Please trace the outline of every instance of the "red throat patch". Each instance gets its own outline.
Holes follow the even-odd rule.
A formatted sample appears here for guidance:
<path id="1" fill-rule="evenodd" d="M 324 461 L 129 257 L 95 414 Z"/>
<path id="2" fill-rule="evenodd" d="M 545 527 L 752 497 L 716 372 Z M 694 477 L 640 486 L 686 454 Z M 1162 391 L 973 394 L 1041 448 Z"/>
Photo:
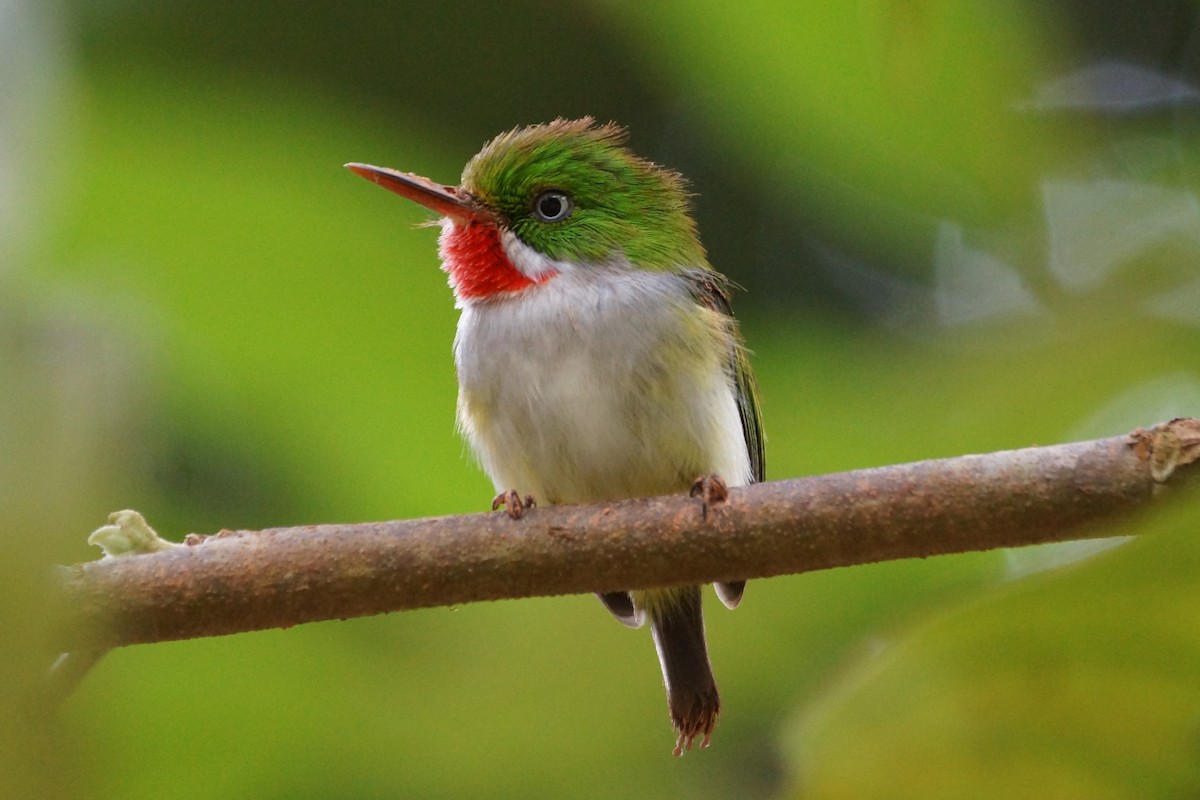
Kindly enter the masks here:
<path id="1" fill-rule="evenodd" d="M 555 273 L 549 273 L 536 280 L 530 278 L 515 267 L 507 256 L 501 243 L 499 231 L 494 225 L 478 222 L 462 223 L 457 221 L 450 230 L 440 238 L 439 252 L 444 268 L 449 274 L 449 282 L 458 298 L 473 299 L 488 297 L 499 293 L 519 291 L 549 278 Z"/>

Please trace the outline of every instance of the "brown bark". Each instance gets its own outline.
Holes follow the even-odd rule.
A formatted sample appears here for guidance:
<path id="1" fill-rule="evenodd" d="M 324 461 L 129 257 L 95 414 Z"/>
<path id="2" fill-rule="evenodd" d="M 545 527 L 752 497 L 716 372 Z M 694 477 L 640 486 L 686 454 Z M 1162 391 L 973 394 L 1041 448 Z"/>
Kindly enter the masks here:
<path id="1" fill-rule="evenodd" d="M 1139 509 L 1196 470 L 1186 466 L 1200 457 L 1200 420 L 1182 419 L 1123 436 L 1070 444 L 952 458 L 760 484 L 731 490 L 728 500 L 703 517 L 699 500 L 680 495 L 589 505 L 533 509 L 514 521 L 506 512 L 378 523 L 317 525 L 256 531 L 224 531 L 192 546 L 77 565 L 68 569 L 63 584 L 71 624 L 65 648 L 95 648 L 227 634 L 408 609 L 499 599 L 760 578 L 858 564 L 1118 534 L 1111 523 Z"/>

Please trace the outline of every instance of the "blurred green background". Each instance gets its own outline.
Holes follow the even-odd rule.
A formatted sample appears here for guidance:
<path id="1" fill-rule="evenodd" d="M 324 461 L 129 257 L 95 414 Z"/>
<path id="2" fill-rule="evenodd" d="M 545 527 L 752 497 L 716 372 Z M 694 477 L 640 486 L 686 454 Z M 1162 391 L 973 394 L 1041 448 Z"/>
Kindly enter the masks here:
<path id="1" fill-rule="evenodd" d="M 0 796 L 154 798 L 580 797 L 1051 798 L 1193 797 L 1200 793 L 1200 548 L 1195 541 L 1200 504 L 1188 498 L 1111 532 L 1157 534 L 1114 548 L 1064 546 L 887 564 L 755 582 L 736 614 L 711 605 L 708 637 L 725 707 L 712 749 L 676 760 L 650 637 L 621 628 L 589 596 L 497 603 L 122 650 L 108 655 L 56 714 L 38 699 L 48 642 L 42 597 L 49 565 L 96 558 L 84 538 L 116 508 L 136 507 L 165 535 L 318 522 L 400 518 L 483 510 L 492 491 L 454 433 L 453 305 L 422 210 L 370 187 L 340 167 L 350 159 L 388 165 L 450 182 L 485 139 L 516 125 L 587 114 L 629 125 L 633 149 L 690 176 L 700 228 L 716 266 L 747 289 L 736 299 L 761 385 L 772 479 L 1106 435 L 1179 415 L 1200 415 L 1200 11 L 1195 3 L 744 2 L 281 3 L 0 0 L 0 490 L 6 558 L 0 562 Z"/>

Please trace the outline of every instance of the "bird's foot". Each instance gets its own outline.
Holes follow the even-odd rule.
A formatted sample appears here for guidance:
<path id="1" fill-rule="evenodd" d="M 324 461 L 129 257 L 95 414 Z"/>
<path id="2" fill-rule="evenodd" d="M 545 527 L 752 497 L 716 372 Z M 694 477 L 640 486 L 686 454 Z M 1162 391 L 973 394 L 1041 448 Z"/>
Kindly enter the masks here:
<path id="1" fill-rule="evenodd" d="M 729 494 L 728 486 L 721 476 L 714 474 L 710 475 L 703 475 L 695 479 L 688 495 L 693 498 L 698 497 L 702 499 L 702 513 L 703 519 L 707 520 L 709 510 L 722 504 L 727 501 Z"/>
<path id="2" fill-rule="evenodd" d="M 513 519 L 519 519 L 527 508 L 536 508 L 536 501 L 531 495 L 527 495 L 523 498 L 516 490 L 498 493 L 493 499 L 492 508 L 493 512 L 502 506 L 506 506 L 506 513 Z"/>

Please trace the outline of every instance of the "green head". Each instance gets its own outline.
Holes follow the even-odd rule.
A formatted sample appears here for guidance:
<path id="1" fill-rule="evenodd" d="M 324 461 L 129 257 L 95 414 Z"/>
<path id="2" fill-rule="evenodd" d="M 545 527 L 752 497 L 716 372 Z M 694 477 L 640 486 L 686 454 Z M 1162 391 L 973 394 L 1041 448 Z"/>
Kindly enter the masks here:
<path id="1" fill-rule="evenodd" d="M 599 262 L 622 254 L 638 267 L 649 269 L 705 265 L 705 255 L 688 208 L 687 196 L 681 176 L 633 154 L 625 145 L 626 132 L 615 124 L 598 125 L 589 117 L 515 129 L 492 140 L 467 164 L 462 177 L 462 189 L 488 209 L 497 221 L 533 249 L 556 261 Z"/>

